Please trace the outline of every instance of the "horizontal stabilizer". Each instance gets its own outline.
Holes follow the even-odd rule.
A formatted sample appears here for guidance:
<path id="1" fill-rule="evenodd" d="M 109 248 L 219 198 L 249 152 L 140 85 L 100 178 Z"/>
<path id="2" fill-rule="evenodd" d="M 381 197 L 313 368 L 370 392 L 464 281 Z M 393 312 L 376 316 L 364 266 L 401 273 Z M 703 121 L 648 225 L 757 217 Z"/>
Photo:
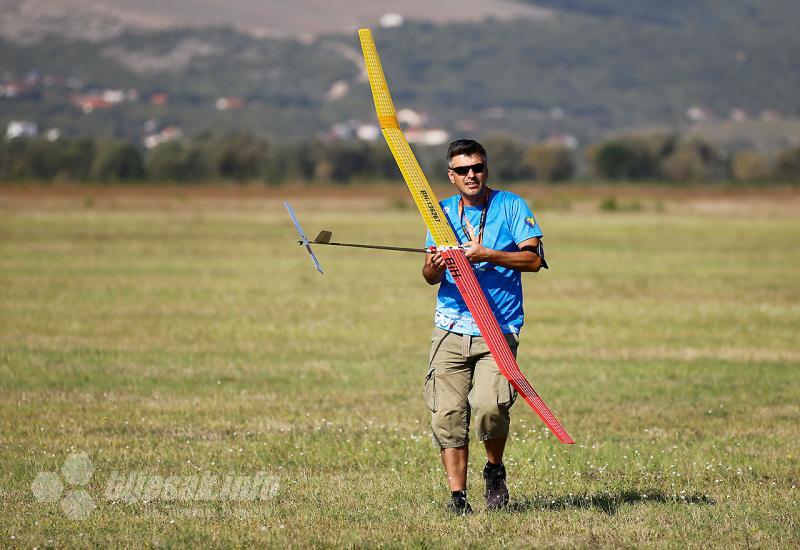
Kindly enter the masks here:
<path id="1" fill-rule="evenodd" d="M 300 244 L 303 244 L 308 252 L 315 266 L 319 273 L 324 274 L 320 264 L 313 251 L 296 216 L 296 215 L 290 204 L 286 201 L 284 201 L 284 205 L 287 210 L 298 233 L 301 238 Z"/>

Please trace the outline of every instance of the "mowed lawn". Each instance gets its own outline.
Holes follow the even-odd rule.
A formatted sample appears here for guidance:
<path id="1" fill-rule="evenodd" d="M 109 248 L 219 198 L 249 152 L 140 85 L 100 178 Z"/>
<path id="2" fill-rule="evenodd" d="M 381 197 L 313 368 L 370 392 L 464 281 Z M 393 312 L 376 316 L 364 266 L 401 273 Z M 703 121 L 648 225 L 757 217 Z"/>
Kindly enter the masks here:
<path id="1" fill-rule="evenodd" d="M 278 200 L 240 207 L 221 198 L 219 205 L 181 203 L 175 208 L 108 209 L 87 204 L 52 210 L 5 208 L 0 224 L 0 546 L 311 546 L 536 546 L 797 547 L 800 543 L 800 213 L 778 208 L 749 213 L 747 201 L 718 211 L 646 208 L 638 212 L 608 212 L 598 208 L 539 210 L 551 270 L 524 276 L 527 318 L 518 359 L 525 373 L 577 442 L 561 446 L 522 400 L 514 406 L 507 458 L 512 505 L 508 512 L 486 513 L 482 501 L 483 450 L 473 446 L 468 490 L 477 514 L 457 519 L 443 512 L 449 493 L 427 427 L 428 415 L 420 395 L 427 364 L 435 291 L 420 278 L 421 255 L 317 247 L 326 275 L 316 273 Z M 294 205 L 309 235 L 329 228 L 337 241 L 419 246 L 425 233 L 418 212 L 395 202 L 373 208 L 326 207 L 322 200 L 300 200 Z M 154 493 L 149 498 L 111 499 L 105 494 L 110 478 L 140 472 L 149 476 L 270 475 L 274 491 L 254 501 L 181 499 Z M 95 467 L 87 484 L 73 483 L 61 466 L 71 453 L 86 453 Z M 96 506 L 83 521 L 69 518 L 60 505 L 72 490 L 85 490 Z M 35 498 L 31 485 L 40 472 L 51 472 L 64 484 L 44 503 Z"/>

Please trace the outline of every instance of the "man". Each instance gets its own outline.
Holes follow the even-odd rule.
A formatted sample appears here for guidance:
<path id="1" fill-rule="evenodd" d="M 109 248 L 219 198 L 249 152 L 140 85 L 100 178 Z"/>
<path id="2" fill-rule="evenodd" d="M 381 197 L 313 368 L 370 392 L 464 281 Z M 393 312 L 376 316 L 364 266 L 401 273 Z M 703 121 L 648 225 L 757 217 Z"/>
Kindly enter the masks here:
<path id="1" fill-rule="evenodd" d="M 509 429 L 509 410 L 516 398 L 516 392 L 500 372 L 439 253 L 433 249 L 426 257 L 422 272 L 425 279 L 431 285 L 439 284 L 429 368 L 425 383 L 425 401 L 432 414 L 431 426 L 434 443 L 439 447 L 452 497 L 447 509 L 462 516 L 472 512 L 466 492 L 470 412 L 474 412 L 477 437 L 485 444 L 487 462 L 483 472 L 487 509 L 498 509 L 507 505 L 509 499 L 503 455 Z M 542 233 L 526 202 L 514 193 L 489 189 L 486 184 L 489 173 L 485 148 L 473 140 L 457 140 L 450 144 L 447 154 L 449 179 L 459 192 L 440 203 L 460 241 L 515 356 L 523 320 L 521 272 L 538 270 L 545 265 L 540 240 Z M 425 247 L 435 245 L 429 231 Z"/>

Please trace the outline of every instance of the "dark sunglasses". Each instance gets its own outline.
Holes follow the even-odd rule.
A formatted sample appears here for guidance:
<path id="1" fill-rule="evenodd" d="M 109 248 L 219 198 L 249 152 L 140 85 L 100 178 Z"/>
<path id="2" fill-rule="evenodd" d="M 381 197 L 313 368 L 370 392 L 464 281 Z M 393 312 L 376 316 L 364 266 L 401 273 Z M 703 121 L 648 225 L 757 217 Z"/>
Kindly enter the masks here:
<path id="1" fill-rule="evenodd" d="M 486 168 L 486 164 L 482 162 L 473 165 L 453 167 L 448 168 L 460 176 L 466 176 L 471 169 L 475 174 L 479 174 L 484 173 Z"/>

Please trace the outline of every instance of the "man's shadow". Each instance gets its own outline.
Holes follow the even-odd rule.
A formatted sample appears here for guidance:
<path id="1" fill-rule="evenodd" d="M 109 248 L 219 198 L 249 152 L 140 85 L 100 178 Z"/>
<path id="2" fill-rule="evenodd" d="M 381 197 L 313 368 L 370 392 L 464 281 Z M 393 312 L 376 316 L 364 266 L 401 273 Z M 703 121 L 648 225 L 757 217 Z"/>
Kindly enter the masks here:
<path id="1" fill-rule="evenodd" d="M 524 512 L 534 510 L 549 510 L 556 511 L 573 508 L 580 509 L 597 509 L 609 515 L 615 515 L 621 505 L 645 503 L 651 502 L 658 503 L 677 503 L 697 505 L 716 505 L 715 501 L 707 496 L 698 494 L 688 495 L 669 496 L 660 491 L 638 490 L 626 490 L 615 493 L 599 493 L 592 495 L 554 496 L 541 496 L 530 498 L 515 499 L 507 506 L 506 511 L 511 512 Z"/>

